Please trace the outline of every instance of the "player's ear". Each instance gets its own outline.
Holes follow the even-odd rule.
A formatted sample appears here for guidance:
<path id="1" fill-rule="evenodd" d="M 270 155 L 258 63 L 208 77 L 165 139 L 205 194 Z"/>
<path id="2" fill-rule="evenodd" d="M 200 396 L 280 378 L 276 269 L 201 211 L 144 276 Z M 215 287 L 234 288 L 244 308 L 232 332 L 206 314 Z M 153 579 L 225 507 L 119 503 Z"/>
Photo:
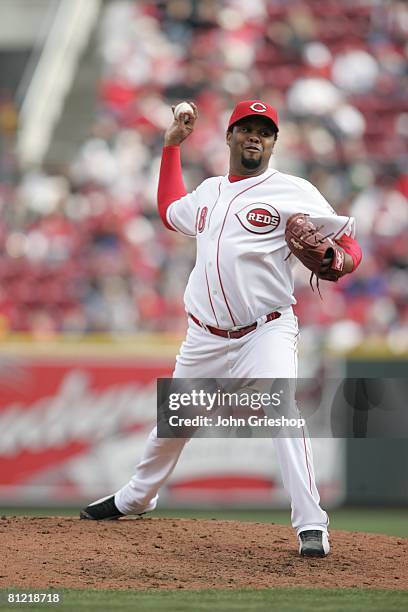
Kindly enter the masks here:
<path id="1" fill-rule="evenodd" d="M 232 130 L 227 130 L 226 135 L 226 142 L 229 147 L 230 145 L 230 143 L 232 135 Z"/>
<path id="2" fill-rule="evenodd" d="M 273 153 L 277 140 L 278 136 L 278 132 L 275 132 L 274 135 L 274 139 L 272 147 L 272 151 Z"/>

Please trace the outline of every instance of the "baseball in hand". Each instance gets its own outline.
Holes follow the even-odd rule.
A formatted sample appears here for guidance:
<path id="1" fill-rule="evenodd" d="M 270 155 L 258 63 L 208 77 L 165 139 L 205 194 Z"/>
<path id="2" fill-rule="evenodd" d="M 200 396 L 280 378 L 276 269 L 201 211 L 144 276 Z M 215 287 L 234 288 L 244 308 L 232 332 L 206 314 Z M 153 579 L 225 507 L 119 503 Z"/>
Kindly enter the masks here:
<path id="1" fill-rule="evenodd" d="M 193 116 L 194 115 L 194 111 L 192 107 L 186 102 L 182 102 L 175 107 L 174 112 L 174 116 L 177 120 L 178 119 L 181 113 L 187 113 Z"/>

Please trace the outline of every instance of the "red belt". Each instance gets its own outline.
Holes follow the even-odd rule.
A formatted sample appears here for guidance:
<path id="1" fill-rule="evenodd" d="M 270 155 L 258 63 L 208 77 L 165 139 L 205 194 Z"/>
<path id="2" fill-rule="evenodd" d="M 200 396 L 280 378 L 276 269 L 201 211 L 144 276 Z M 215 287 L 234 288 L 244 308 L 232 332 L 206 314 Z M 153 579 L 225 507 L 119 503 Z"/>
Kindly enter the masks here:
<path id="1" fill-rule="evenodd" d="M 209 325 L 204 324 L 197 319 L 194 315 L 190 314 L 191 319 L 198 325 L 213 334 L 221 337 L 228 338 L 236 339 L 240 338 L 253 331 L 258 327 L 258 323 L 256 322 L 247 326 L 238 329 L 228 330 L 219 329 Z M 266 315 L 265 323 L 271 321 L 280 317 L 282 313 L 275 311 Z"/>

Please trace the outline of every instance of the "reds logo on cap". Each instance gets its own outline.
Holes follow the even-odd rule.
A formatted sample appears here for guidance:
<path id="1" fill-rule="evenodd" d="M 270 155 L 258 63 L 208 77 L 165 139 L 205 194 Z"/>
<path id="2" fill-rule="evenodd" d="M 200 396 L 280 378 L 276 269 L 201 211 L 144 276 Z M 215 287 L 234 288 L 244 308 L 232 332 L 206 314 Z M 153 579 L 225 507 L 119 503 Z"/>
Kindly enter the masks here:
<path id="1" fill-rule="evenodd" d="M 343 252 L 338 250 L 337 250 L 335 254 L 336 255 L 335 260 L 335 264 L 334 269 L 342 271 L 344 266 L 344 261 L 345 257 Z"/>
<path id="2" fill-rule="evenodd" d="M 280 216 L 277 210 L 271 205 L 263 203 L 252 203 L 244 208 L 236 214 L 237 217 L 242 226 L 249 232 L 257 234 L 264 234 L 273 232 L 278 226 L 280 222 Z"/>
<path id="3" fill-rule="evenodd" d="M 254 102 L 256 103 L 251 104 L 249 108 L 254 111 L 256 112 L 260 112 L 261 113 L 266 112 L 267 108 L 266 107 L 263 103 L 259 102 Z"/>

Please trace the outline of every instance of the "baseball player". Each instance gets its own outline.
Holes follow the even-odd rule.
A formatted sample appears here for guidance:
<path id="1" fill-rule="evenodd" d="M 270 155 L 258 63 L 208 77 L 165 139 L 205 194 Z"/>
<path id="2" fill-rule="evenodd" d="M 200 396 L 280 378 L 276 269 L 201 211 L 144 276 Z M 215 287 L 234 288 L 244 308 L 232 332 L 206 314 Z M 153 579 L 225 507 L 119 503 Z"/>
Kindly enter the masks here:
<path id="1" fill-rule="evenodd" d="M 193 131 L 197 118 L 197 107 L 191 103 L 191 112 L 177 114 L 166 132 L 158 188 L 158 204 L 161 218 L 168 229 L 196 239 L 197 258 L 184 295 L 189 330 L 177 357 L 173 377 L 185 378 L 296 378 L 298 325 L 292 307 L 295 303 L 292 268 L 297 257 L 288 257 L 292 252 L 319 277 L 333 281 L 354 270 L 360 263 L 361 251 L 354 238 L 354 219 L 337 215 L 317 189 L 304 179 L 284 174 L 268 166 L 279 130 L 277 111 L 265 101 L 250 100 L 237 103 L 228 123 L 226 142 L 230 152 L 229 173 L 225 176 L 212 177 L 204 181 L 191 193 L 186 193 L 181 173 L 180 145 Z M 284 485 L 291 498 L 291 520 L 298 537 L 300 555 L 323 558 L 329 551 L 327 514 L 321 507 L 315 480 L 310 441 L 304 431 L 302 437 L 274 438 Z M 182 438 L 158 438 L 155 427 L 147 440 L 144 453 L 131 480 L 115 494 L 94 502 L 80 512 L 81 518 L 94 520 L 115 519 L 124 515 L 145 513 L 156 508 L 160 488 L 172 473 L 187 440 Z M 314 252 L 323 244 L 324 248 L 312 266 L 302 256 L 302 251 Z"/>

